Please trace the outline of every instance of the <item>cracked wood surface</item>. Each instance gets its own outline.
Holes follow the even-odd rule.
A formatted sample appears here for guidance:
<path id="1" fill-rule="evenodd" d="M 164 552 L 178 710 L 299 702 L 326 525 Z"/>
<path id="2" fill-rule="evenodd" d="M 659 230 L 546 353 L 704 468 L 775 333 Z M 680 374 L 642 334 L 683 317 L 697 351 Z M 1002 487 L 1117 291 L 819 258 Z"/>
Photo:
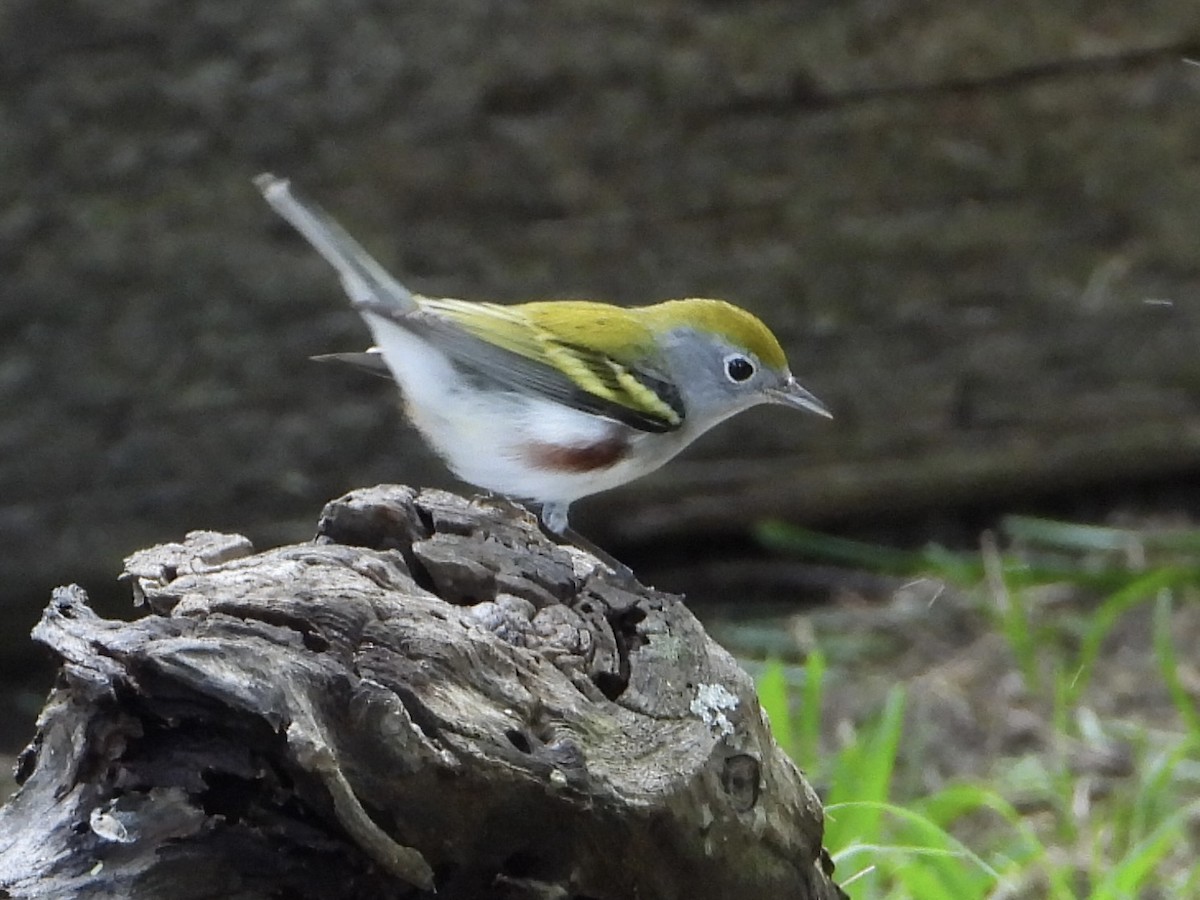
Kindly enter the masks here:
<path id="1" fill-rule="evenodd" d="M 63 658 L 61 675 L 20 764 L 21 790 L 0 813 L 0 884 L 10 897 L 323 897 L 562 898 L 837 898 L 821 845 L 822 811 L 813 791 L 771 738 L 749 677 L 706 634 L 679 598 L 616 579 L 583 552 L 548 543 L 527 514 L 506 504 L 470 503 L 451 494 L 385 485 L 347 495 L 325 507 L 314 542 L 255 553 L 243 537 L 204 532 L 132 555 L 124 576 L 146 613 L 130 623 L 100 619 L 79 587 L 59 588 L 33 635 Z"/>

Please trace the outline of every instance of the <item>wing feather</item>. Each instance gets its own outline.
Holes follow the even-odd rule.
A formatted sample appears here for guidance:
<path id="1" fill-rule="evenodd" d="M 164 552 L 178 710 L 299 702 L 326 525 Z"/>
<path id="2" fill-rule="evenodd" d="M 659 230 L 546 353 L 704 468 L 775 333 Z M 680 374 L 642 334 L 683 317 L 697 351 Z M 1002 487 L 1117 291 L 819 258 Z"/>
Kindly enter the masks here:
<path id="1" fill-rule="evenodd" d="M 683 424 L 684 409 L 676 386 L 650 363 L 625 364 L 602 352 L 561 340 L 512 308 L 500 305 L 420 298 L 421 310 L 404 316 L 398 324 L 426 337 L 465 370 L 516 391 L 542 397 L 588 412 L 608 417 L 642 431 L 660 433 L 675 430 Z"/>

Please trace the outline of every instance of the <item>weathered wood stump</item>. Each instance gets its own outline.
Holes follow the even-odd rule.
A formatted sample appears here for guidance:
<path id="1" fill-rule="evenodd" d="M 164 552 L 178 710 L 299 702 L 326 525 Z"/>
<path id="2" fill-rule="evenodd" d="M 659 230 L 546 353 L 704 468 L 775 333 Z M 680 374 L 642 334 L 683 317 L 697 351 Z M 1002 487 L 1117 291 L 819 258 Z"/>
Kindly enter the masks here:
<path id="1" fill-rule="evenodd" d="M 245 538 L 202 532 L 131 556 L 125 576 L 150 613 L 132 622 L 106 621 L 90 610 L 82 588 L 59 588 L 33 635 L 62 657 L 61 675 L 18 766 L 21 789 L 0 813 L 0 886 L 8 897 L 150 897 L 733 898 L 839 898 L 822 845 L 822 809 L 809 785 L 772 739 L 749 677 L 713 642 L 679 599 L 618 579 L 581 551 L 552 545 L 520 509 L 392 486 L 355 492 L 326 506 L 315 542 L 255 554 Z"/>

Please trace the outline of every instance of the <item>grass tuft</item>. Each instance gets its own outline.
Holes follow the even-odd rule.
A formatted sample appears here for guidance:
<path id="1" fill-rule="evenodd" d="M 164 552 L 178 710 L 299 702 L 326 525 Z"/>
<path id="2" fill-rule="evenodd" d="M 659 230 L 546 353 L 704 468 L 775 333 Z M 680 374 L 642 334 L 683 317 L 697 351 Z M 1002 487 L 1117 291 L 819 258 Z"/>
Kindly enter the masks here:
<path id="1" fill-rule="evenodd" d="M 862 654 L 845 666 L 813 649 L 800 668 L 770 661 L 760 670 L 759 693 L 777 739 L 821 790 L 826 810 L 825 840 L 837 865 L 837 877 L 854 900 L 997 900 L 1011 898 L 1118 900 L 1200 896 L 1200 674 L 1182 626 L 1195 622 L 1200 583 L 1200 529 L 1130 530 L 1012 517 L 972 555 L 934 547 L 911 552 L 838 539 L 772 522 L 759 529 L 763 542 L 780 552 L 895 577 L 942 579 L 970 597 L 1006 650 L 1019 686 L 1013 706 L 1037 714 L 1034 745 L 1025 751 L 996 739 L 997 750 L 956 776 L 939 780 L 921 757 L 923 723 L 901 678 L 893 678 L 870 715 L 849 715 L 834 704 L 855 690 Z M 985 740 L 1004 725 L 979 722 Z M 1143 633 L 1140 658 L 1130 640 Z M 985 634 L 971 648 L 988 647 Z M 948 663 L 933 674 L 944 678 Z"/>

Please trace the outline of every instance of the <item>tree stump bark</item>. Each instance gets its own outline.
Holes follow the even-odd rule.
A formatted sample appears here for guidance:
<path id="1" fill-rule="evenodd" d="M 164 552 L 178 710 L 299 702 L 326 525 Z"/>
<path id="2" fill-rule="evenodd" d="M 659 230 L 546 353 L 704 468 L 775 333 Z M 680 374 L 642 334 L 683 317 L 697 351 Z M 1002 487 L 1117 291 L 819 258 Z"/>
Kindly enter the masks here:
<path id="1" fill-rule="evenodd" d="M 131 622 L 106 621 L 90 610 L 81 587 L 59 588 L 33 635 L 62 658 L 61 674 L 19 765 L 20 790 L 0 813 L 0 886 L 8 897 L 634 898 L 836 898 L 818 799 L 795 766 L 774 743 L 749 677 L 705 633 L 680 599 L 618 579 L 583 552 L 550 544 L 523 511 L 437 492 L 385 486 L 349 494 L 324 508 L 316 541 L 255 554 L 245 538 L 206 532 L 137 553 L 126 561 L 126 578 L 150 614 Z"/>

